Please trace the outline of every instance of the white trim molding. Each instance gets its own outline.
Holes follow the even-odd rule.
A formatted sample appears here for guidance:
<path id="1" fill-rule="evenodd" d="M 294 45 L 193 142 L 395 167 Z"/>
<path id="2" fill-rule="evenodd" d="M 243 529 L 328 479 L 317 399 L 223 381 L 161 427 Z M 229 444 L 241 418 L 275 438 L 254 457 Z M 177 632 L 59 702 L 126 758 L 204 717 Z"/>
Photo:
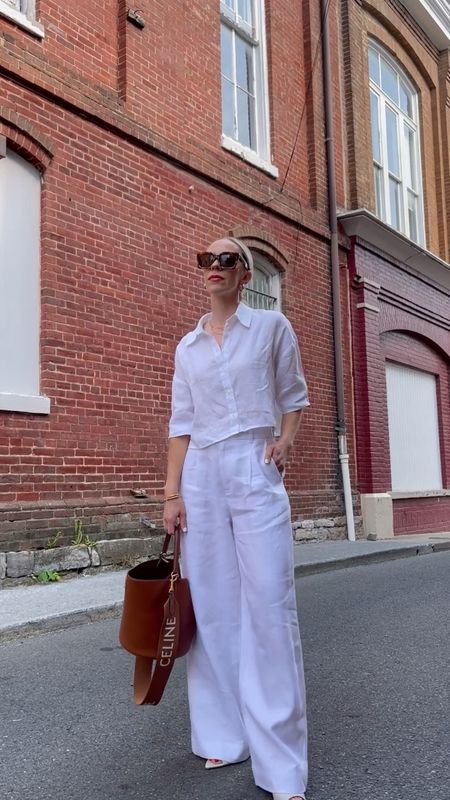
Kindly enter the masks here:
<path id="1" fill-rule="evenodd" d="M 21 412 L 40 414 L 50 414 L 50 398 L 43 396 L 37 396 L 23 395 L 8 393 L 0 393 L 0 411 Z"/>
<path id="2" fill-rule="evenodd" d="M 450 496 L 450 489 L 439 489 L 441 490 L 436 490 L 406 491 L 391 491 L 390 494 L 393 500 L 408 499 L 412 499 L 428 497 L 443 497 Z"/>
<path id="3" fill-rule="evenodd" d="M 20 0 L 16 5 L 21 7 L 15 8 L 4 0 L 0 0 L 0 16 L 10 20 L 20 27 L 24 29 L 28 32 L 39 38 L 44 38 L 44 28 L 35 18 L 34 8 L 35 4 L 34 0 Z"/>
<path id="4" fill-rule="evenodd" d="M 391 227 L 365 208 L 341 212 L 338 216 L 339 221 L 343 227 L 348 237 L 355 236 L 372 245 L 385 254 L 402 263 L 412 270 L 430 279 L 445 288 L 450 289 L 450 264 L 440 258 Z"/>
<path id="5" fill-rule="evenodd" d="M 279 171 L 277 167 L 265 161 L 254 151 L 234 140 L 222 133 L 222 147 L 232 152 L 243 160 L 262 170 L 276 179 L 279 175 Z"/>
<path id="6" fill-rule="evenodd" d="M 401 0 L 401 2 L 439 50 L 444 50 L 450 47 L 450 5 L 448 0 Z"/>
<path id="7" fill-rule="evenodd" d="M 362 309 L 369 310 L 375 313 L 379 313 L 380 309 L 377 307 L 371 304 L 364 302 L 360 303 L 359 302 L 356 306 L 357 309 Z"/>

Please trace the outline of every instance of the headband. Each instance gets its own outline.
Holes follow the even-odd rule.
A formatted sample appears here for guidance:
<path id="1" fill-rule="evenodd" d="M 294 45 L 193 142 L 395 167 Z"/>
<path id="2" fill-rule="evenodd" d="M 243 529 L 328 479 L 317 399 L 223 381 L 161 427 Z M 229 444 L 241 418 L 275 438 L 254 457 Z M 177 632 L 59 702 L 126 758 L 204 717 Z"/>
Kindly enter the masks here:
<path id="1" fill-rule="evenodd" d="M 239 239 L 231 237 L 225 237 L 230 241 L 238 246 L 245 261 L 247 265 L 249 271 L 253 271 L 253 257 L 251 252 L 249 248 Z"/>

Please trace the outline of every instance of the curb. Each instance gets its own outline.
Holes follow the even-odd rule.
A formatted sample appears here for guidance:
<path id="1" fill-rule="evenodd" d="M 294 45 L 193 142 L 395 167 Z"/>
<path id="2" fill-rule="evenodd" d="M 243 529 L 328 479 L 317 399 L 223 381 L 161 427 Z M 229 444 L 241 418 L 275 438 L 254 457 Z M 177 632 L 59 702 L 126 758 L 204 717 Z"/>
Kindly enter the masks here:
<path id="1" fill-rule="evenodd" d="M 95 607 L 41 618 L 28 622 L 10 626 L 0 629 L 0 644 L 11 642 L 23 638 L 39 634 L 60 631 L 79 626 L 86 623 L 90 623 L 112 618 L 119 616 L 123 603 L 120 601 L 108 605 Z"/>
<path id="2" fill-rule="evenodd" d="M 429 555 L 438 552 L 450 550 L 450 541 L 433 544 L 422 544 L 412 545 L 401 548 L 333 559 L 319 563 L 301 564 L 295 566 L 294 573 L 296 578 L 302 576 L 357 566 L 363 566 L 367 564 L 380 562 L 415 556 Z"/>
<path id="3" fill-rule="evenodd" d="M 94 607 L 41 618 L 28 622 L 10 626 L 0 629 L 0 644 L 11 642 L 22 638 L 44 633 L 60 631 L 85 624 L 118 617 L 122 609 L 122 600 L 106 605 Z M 450 541 L 406 546 L 402 548 L 375 552 L 341 558 L 330 559 L 322 562 L 301 564 L 296 565 L 294 570 L 295 578 L 341 569 L 349 568 L 416 556 L 421 556 L 450 550 Z"/>

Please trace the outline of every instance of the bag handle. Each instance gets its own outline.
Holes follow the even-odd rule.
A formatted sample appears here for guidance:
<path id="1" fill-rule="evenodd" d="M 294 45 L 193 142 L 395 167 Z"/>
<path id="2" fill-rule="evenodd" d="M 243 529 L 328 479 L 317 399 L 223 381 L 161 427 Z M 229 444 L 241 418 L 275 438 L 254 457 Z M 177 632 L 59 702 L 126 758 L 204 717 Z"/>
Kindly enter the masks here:
<path id="1" fill-rule="evenodd" d="M 167 554 L 168 546 L 172 538 L 174 543 L 173 560 L 173 568 L 170 577 L 170 583 L 168 597 L 164 607 L 163 620 L 160 633 L 157 658 L 153 659 L 142 656 L 136 656 L 134 676 L 134 700 L 137 705 L 149 704 L 156 705 L 160 700 L 174 665 L 178 648 L 180 628 L 180 608 L 176 595 L 175 586 L 180 576 L 179 571 L 179 561 L 181 529 L 177 524 L 173 535 L 167 534 L 165 538 L 160 558 L 164 558 Z"/>
<path id="2" fill-rule="evenodd" d="M 180 540 L 181 536 L 181 528 L 179 524 L 175 526 L 173 534 L 166 534 L 160 556 L 163 560 L 168 554 L 169 543 L 170 544 L 172 540 L 174 544 L 173 549 L 173 571 L 178 573 L 179 571 Z"/>

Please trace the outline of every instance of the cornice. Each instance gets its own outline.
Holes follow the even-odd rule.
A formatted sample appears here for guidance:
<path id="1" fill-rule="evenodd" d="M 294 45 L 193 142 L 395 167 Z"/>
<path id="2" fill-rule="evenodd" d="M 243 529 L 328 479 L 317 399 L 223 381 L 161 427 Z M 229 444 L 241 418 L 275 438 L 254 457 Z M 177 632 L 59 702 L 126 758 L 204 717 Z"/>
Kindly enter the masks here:
<path id="1" fill-rule="evenodd" d="M 450 264 L 406 237 L 382 221 L 371 212 L 364 208 L 344 212 L 338 214 L 338 219 L 348 236 L 356 236 L 374 247 L 387 257 L 391 258 L 403 266 L 409 271 L 443 289 L 448 293 L 450 289 Z"/>
<path id="2" fill-rule="evenodd" d="M 440 51 L 450 48 L 450 5 L 448 0 L 400 0 L 402 4 L 409 12 L 435 45 Z"/>

